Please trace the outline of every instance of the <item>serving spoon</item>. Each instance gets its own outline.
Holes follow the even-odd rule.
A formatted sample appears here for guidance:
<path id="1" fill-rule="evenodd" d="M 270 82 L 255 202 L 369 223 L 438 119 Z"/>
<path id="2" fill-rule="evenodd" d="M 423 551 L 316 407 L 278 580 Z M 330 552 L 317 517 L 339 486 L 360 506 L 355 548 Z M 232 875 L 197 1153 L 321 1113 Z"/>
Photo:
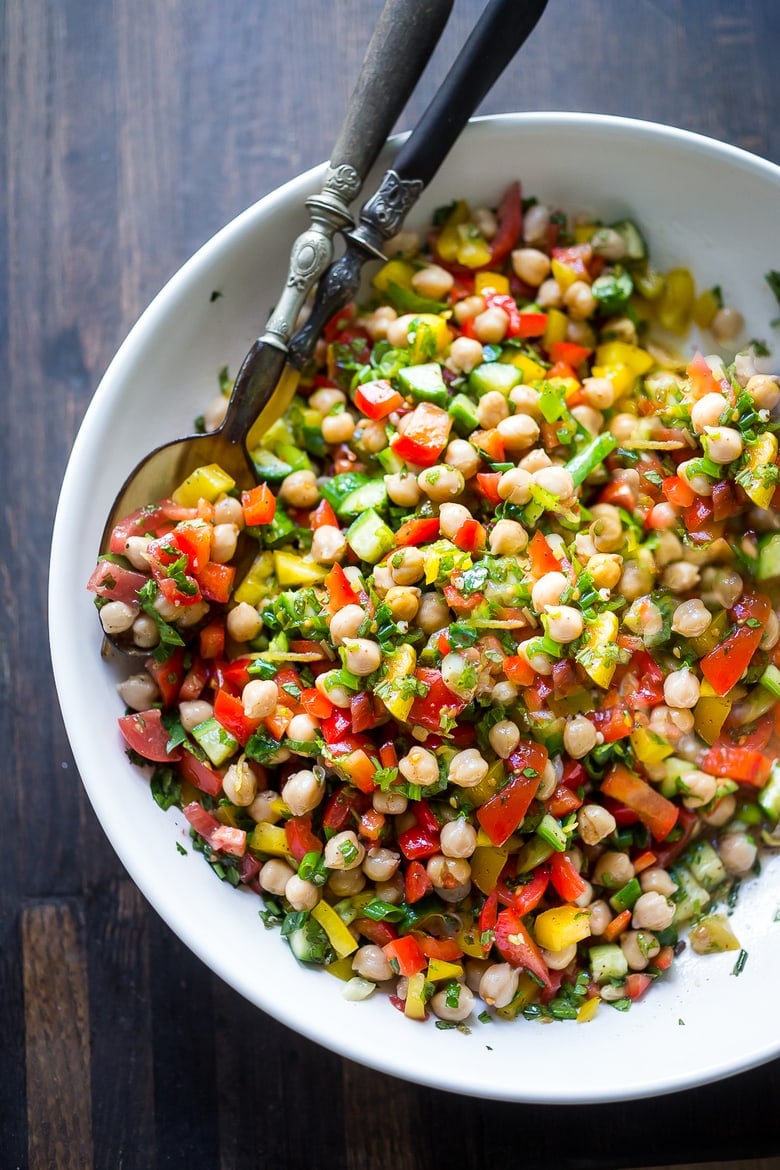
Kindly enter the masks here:
<path id="1" fill-rule="evenodd" d="M 359 226 L 347 234 L 348 252 L 334 264 L 314 265 L 312 231 L 304 233 L 294 244 L 287 287 L 261 338 L 253 345 L 239 370 L 223 422 L 215 431 L 170 442 L 154 450 L 131 473 L 116 498 L 104 530 L 101 547 L 105 552 L 116 522 L 148 503 L 166 497 L 197 467 L 218 464 L 242 489 L 254 486 L 258 477 L 245 441 L 261 413 L 268 424 L 285 409 L 276 396 L 286 398 L 282 376 L 287 358 L 299 370 L 310 356 L 325 322 L 346 303 L 358 286 L 361 266 L 369 259 L 384 260 L 380 245 L 399 230 L 408 212 L 441 165 L 472 113 L 536 26 L 548 0 L 490 0 L 447 77 L 373 195 L 361 209 Z M 287 349 L 298 309 L 323 271 L 324 275 L 310 318 Z M 333 166 L 332 161 L 322 195 L 306 201 L 316 219 L 320 220 Z M 109 635 L 109 639 L 121 652 L 147 656 L 148 651 Z M 369 52 L 355 94 L 359 92 L 367 65 L 374 77 L 378 58 Z M 328 237 L 352 223 L 344 208 Z M 375 147 L 379 113 L 371 122 L 373 162 L 382 143 Z M 360 120 L 353 95 L 347 120 L 353 128 Z M 410 0 L 416 16 L 423 6 L 419 0 Z M 300 273 L 301 268 L 316 270 L 311 279 Z M 393 2 L 409 5 L 409 0 L 389 0 L 382 17 Z M 323 224 L 317 222 L 312 230 L 320 236 Z M 334 217 L 326 212 L 326 223 L 332 226 Z M 425 65 L 415 56 L 417 72 Z M 291 285 L 299 295 L 304 286 L 303 296 L 290 294 Z M 383 121 L 391 127 L 396 115 Z M 368 156 L 364 146 L 361 162 Z"/>

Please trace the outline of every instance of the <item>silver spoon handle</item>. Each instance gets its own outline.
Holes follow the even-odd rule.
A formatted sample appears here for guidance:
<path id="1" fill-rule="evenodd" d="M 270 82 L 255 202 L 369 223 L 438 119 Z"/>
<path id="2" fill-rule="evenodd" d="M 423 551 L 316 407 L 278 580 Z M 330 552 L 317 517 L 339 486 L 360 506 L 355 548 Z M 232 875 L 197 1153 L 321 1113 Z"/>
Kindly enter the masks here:
<path id="1" fill-rule="evenodd" d="M 303 302 L 333 259 L 333 235 L 354 224 L 348 205 L 357 197 L 367 174 L 406 103 L 441 34 L 452 7 L 453 0 L 387 0 L 366 51 L 363 65 L 331 157 L 322 191 L 306 200 L 312 223 L 293 243 L 286 284 L 260 340 L 285 352 Z"/>

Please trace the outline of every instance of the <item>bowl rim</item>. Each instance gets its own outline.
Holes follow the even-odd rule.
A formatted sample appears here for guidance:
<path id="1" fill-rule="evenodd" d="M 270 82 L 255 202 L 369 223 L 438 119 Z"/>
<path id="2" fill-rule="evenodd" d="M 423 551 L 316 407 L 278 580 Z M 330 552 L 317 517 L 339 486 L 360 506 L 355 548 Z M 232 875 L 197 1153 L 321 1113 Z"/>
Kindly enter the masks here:
<path id="1" fill-rule="evenodd" d="M 79 463 L 93 431 L 100 429 L 104 415 L 112 409 L 115 386 L 123 381 L 125 368 L 144 347 L 161 314 L 173 305 L 201 267 L 206 267 L 231 238 L 286 204 L 292 195 L 311 185 L 326 170 L 324 162 L 296 175 L 246 208 L 215 233 L 170 277 L 129 330 L 95 389 L 81 423 L 65 471 L 52 532 L 48 608 L 50 650 L 60 706 L 80 777 L 93 809 L 117 856 L 146 899 L 181 941 L 234 990 L 296 1032 L 343 1057 L 404 1080 L 463 1095 L 515 1102 L 568 1105 L 611 1102 L 665 1094 L 720 1080 L 770 1061 L 780 1053 L 779 1042 L 768 1035 L 766 1044 L 734 1057 L 726 1054 L 717 1065 L 687 1073 L 671 1070 L 662 1085 L 655 1079 L 633 1084 L 626 1092 L 618 1086 L 597 1093 L 586 1085 L 581 1092 L 562 1093 L 552 1100 L 549 1094 L 524 1087 L 520 1094 L 512 1085 L 471 1083 L 464 1065 L 438 1069 L 434 1076 L 425 1068 L 408 1068 L 396 1051 L 375 1051 L 349 1034 L 333 1034 L 325 1022 L 316 1017 L 300 1019 L 292 1005 L 272 1003 L 249 977 L 235 971 L 217 950 L 210 949 L 202 934 L 192 934 L 178 918 L 178 896 L 154 880 L 120 830 L 112 797 L 82 766 L 80 743 L 71 741 L 70 728 L 78 702 L 68 674 L 68 664 L 60 654 L 61 632 L 68 624 L 68 603 L 57 588 L 58 569 L 67 562 L 66 522 L 79 492 Z M 657 122 L 609 114 L 557 111 L 485 115 L 472 119 L 460 138 L 483 132 L 483 127 L 515 125 L 522 130 L 575 128 L 635 136 L 727 161 L 730 165 L 774 181 L 780 192 L 780 166 L 737 146 L 686 129 Z M 394 152 L 408 135 L 402 133 L 390 139 L 385 151 Z"/>

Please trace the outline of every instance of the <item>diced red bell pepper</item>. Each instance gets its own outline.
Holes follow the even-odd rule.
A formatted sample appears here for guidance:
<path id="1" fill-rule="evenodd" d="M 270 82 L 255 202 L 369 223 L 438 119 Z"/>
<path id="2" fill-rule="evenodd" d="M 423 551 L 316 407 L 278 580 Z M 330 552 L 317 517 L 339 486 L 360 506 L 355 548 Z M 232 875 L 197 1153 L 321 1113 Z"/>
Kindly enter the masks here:
<path id="1" fill-rule="evenodd" d="M 381 420 L 404 406 L 404 400 L 402 396 L 387 379 L 379 379 L 358 386 L 355 392 L 354 401 L 357 408 L 367 417 L 373 420 Z"/>
<path id="2" fill-rule="evenodd" d="M 470 443 L 487 459 L 494 462 L 503 462 L 506 457 L 504 438 L 496 428 L 473 431 L 469 438 Z"/>
<path id="3" fill-rule="evenodd" d="M 508 908 L 499 913 L 495 930 L 495 944 L 502 957 L 513 966 L 525 969 L 548 987 L 550 983 L 550 974 L 539 947 L 531 937 L 520 916 L 515 910 Z"/>
<path id="4" fill-rule="evenodd" d="M 713 519 L 713 506 L 711 500 L 705 497 L 697 496 L 691 505 L 684 510 L 683 516 L 685 525 L 689 533 L 694 533 L 703 529 Z"/>
<path id="5" fill-rule="evenodd" d="M 581 807 L 584 800 L 567 784 L 563 783 L 556 787 L 548 802 L 548 810 L 555 818 L 560 818 Z"/>
<path id="6" fill-rule="evenodd" d="M 730 481 L 725 480 L 713 484 L 712 500 L 713 506 L 713 518 L 717 522 L 731 518 L 741 512 L 743 507 L 735 493 L 734 487 Z"/>
<path id="7" fill-rule="evenodd" d="M 398 929 L 394 924 L 384 921 L 376 921 L 366 918 L 357 918 L 354 924 L 360 935 L 375 945 L 382 947 L 399 937 Z"/>
<path id="8" fill-rule="evenodd" d="M 401 459 L 410 464 L 422 467 L 433 466 L 447 446 L 452 425 L 452 418 L 446 411 L 432 403 L 422 402 L 408 415 L 409 421 L 403 433 L 398 433 L 393 442 L 393 450 Z"/>
<path id="9" fill-rule="evenodd" d="M 274 517 L 276 508 L 276 499 L 268 485 L 260 484 L 248 491 L 242 491 L 241 500 L 245 524 L 250 527 L 270 524 Z"/>
<path id="10" fill-rule="evenodd" d="M 384 813 L 378 811 L 371 807 L 361 815 L 359 823 L 359 837 L 370 842 L 378 842 L 383 835 L 386 824 L 386 817 Z"/>
<path id="11" fill-rule="evenodd" d="M 326 719 L 332 714 L 334 707 L 327 698 L 323 695 L 314 687 L 310 688 L 304 688 L 301 692 L 299 701 L 305 712 L 313 718 L 320 720 Z"/>
<path id="12" fill-rule="evenodd" d="M 482 497 L 492 504 L 497 506 L 502 502 L 498 490 L 498 484 L 501 478 L 501 472 L 478 472 L 476 478 L 477 490 Z"/>
<path id="13" fill-rule="evenodd" d="M 486 543 L 486 531 L 483 525 L 476 520 L 472 519 L 466 521 L 453 538 L 453 543 L 462 550 L 468 552 L 475 552 L 484 550 Z"/>
<path id="14" fill-rule="evenodd" d="M 323 844 L 312 831 L 312 819 L 310 815 L 291 817 L 285 823 L 284 827 L 287 844 L 295 860 L 300 862 L 305 855 L 310 852 L 323 853 Z"/>
<path id="15" fill-rule="evenodd" d="M 486 898 L 480 911 L 478 922 L 480 936 L 489 935 L 491 940 L 482 942 L 482 949 L 486 951 L 490 950 L 498 916 L 498 891 L 496 887 Z"/>
<path id="16" fill-rule="evenodd" d="M 514 655 L 504 659 L 503 668 L 505 674 L 508 680 L 517 686 L 526 687 L 533 685 L 535 673 L 524 656 Z"/>
<path id="17" fill-rule="evenodd" d="M 167 658 L 163 662 L 158 662 L 153 658 L 149 658 L 145 664 L 146 669 L 154 679 L 157 684 L 164 706 L 169 707 L 175 702 L 179 694 L 184 677 L 184 663 L 185 651 L 184 647 L 179 647 Z"/>
<path id="18" fill-rule="evenodd" d="M 653 981 L 651 976 L 643 973 L 633 972 L 627 976 L 625 984 L 625 993 L 628 999 L 632 1001 L 636 1001 L 640 999 L 650 987 Z"/>
<path id="19" fill-rule="evenodd" d="M 226 603 L 229 599 L 236 573 L 235 566 L 210 561 L 197 573 L 196 578 L 204 598 L 210 601 L 221 603 Z"/>
<path id="20" fill-rule="evenodd" d="M 668 501 L 678 507 L 687 509 L 693 504 L 697 495 L 687 482 L 679 476 L 675 475 L 663 478 L 662 489 L 663 493 Z"/>
<path id="21" fill-rule="evenodd" d="M 335 791 L 328 800 L 323 813 L 322 822 L 323 828 L 335 831 L 340 830 L 353 819 L 358 820 L 369 806 L 370 802 L 366 794 L 356 791 L 351 785 L 343 785 Z"/>
<path id="22" fill-rule="evenodd" d="M 550 358 L 554 363 L 565 362 L 575 370 L 591 355 L 592 349 L 572 342 L 564 341 L 552 342 L 549 352 Z"/>
<path id="23" fill-rule="evenodd" d="M 350 704 L 351 728 L 353 733 L 358 734 L 375 726 L 377 719 L 371 696 L 364 691 L 352 697 Z"/>
<path id="24" fill-rule="evenodd" d="M 517 775 L 522 774 L 527 775 L 532 772 L 541 777 L 548 761 L 548 753 L 546 748 L 542 745 L 530 740 L 520 740 L 518 745 L 506 761 L 506 765 L 511 772 Z"/>
<path id="25" fill-rule="evenodd" d="M 408 904 L 413 904 L 425 897 L 433 888 L 431 880 L 424 865 L 419 860 L 411 860 L 408 865 L 404 875 L 405 899 Z"/>
<path id="26" fill-rule="evenodd" d="M 601 791 L 606 795 L 616 800 L 636 813 L 640 821 L 645 825 L 656 840 L 663 841 L 668 835 L 678 820 L 679 808 L 655 790 L 645 781 L 622 765 L 618 763 L 601 783 Z"/>
<path id="27" fill-rule="evenodd" d="M 756 748 L 735 745 L 726 738 L 721 738 L 715 742 L 701 761 L 701 769 L 711 775 L 729 778 L 739 782 L 750 784 L 757 788 L 762 788 L 768 781 L 772 766 L 772 759 Z"/>
<path id="28" fill-rule="evenodd" d="M 408 977 L 424 969 L 427 965 L 427 960 L 419 944 L 413 935 L 407 935 L 386 944 L 383 949 L 386 958 L 398 971 L 400 975 Z"/>
<path id="29" fill-rule="evenodd" d="M 188 572 L 196 573 L 209 561 L 211 550 L 211 535 L 213 530 L 209 524 L 185 522 L 178 525 L 170 537 L 182 551 L 187 558 Z"/>
<path id="30" fill-rule="evenodd" d="M 490 263 L 491 267 L 500 264 L 518 244 L 522 229 L 522 207 L 521 190 L 519 182 L 513 182 L 507 189 L 502 198 L 497 211 L 497 231 L 491 242 L 491 256 Z"/>
<path id="31" fill-rule="evenodd" d="M 327 610 L 332 615 L 346 606 L 359 604 L 359 599 L 342 568 L 339 564 L 334 564 L 325 578 L 323 583 L 328 594 Z"/>
<path id="32" fill-rule="evenodd" d="M 192 802 L 184 807 L 182 811 L 189 822 L 199 835 L 203 837 L 213 849 L 222 852 L 238 857 L 243 856 L 246 851 L 246 831 L 222 824 L 197 802 Z"/>
<path id="33" fill-rule="evenodd" d="M 339 771 L 356 787 L 364 793 L 372 793 L 374 788 L 374 776 L 377 769 L 365 750 L 361 747 L 339 758 L 337 765 Z"/>
<path id="34" fill-rule="evenodd" d="M 550 865 L 546 862 L 536 866 L 529 875 L 524 875 L 525 880 L 520 882 L 516 880 L 516 858 L 512 856 L 507 863 L 495 888 L 499 902 L 504 906 L 512 908 L 522 917 L 534 910 L 540 902 L 548 888 L 550 877 Z"/>
<path id="35" fill-rule="evenodd" d="M 178 761 L 182 755 L 182 748 L 176 748 L 169 753 L 166 748 L 170 738 L 168 730 L 163 726 L 160 708 L 153 708 L 148 710 L 120 717 L 117 722 L 122 735 L 129 747 L 146 760 L 167 763 Z"/>
<path id="36" fill-rule="evenodd" d="M 398 754 L 394 743 L 388 741 L 382 744 L 379 750 L 380 763 L 383 768 L 392 768 L 398 766 Z"/>
<path id="37" fill-rule="evenodd" d="M 467 705 L 467 700 L 451 692 L 444 683 L 440 671 L 432 668 L 419 668 L 415 673 L 416 678 L 427 686 L 428 690 L 425 696 L 415 696 L 407 718 L 408 723 L 425 727 L 432 731 L 441 732 L 441 720 L 443 712 L 455 718 Z"/>
<path id="38" fill-rule="evenodd" d="M 326 743 L 332 745 L 342 740 L 345 734 L 351 731 L 352 727 L 351 713 L 345 709 L 334 708 L 330 715 L 325 718 L 321 724 L 321 731 Z"/>
<path id="39" fill-rule="evenodd" d="M 401 547 L 418 547 L 436 540 L 440 530 L 439 517 L 422 517 L 412 519 L 402 524 L 395 535 L 395 545 Z"/>
<path id="40" fill-rule="evenodd" d="M 701 659 L 699 663 L 702 674 L 719 696 L 725 696 L 737 683 L 749 665 L 764 633 L 763 627 L 755 628 L 741 626 L 736 629 L 721 643 Z"/>
<path id="41" fill-rule="evenodd" d="M 587 884 L 575 867 L 569 854 L 565 852 L 557 852 L 552 855 L 550 862 L 551 871 L 550 876 L 552 884 L 563 901 L 567 903 L 573 903 L 584 894 L 587 888 Z"/>
<path id="42" fill-rule="evenodd" d="M 226 636 L 224 622 L 220 619 L 216 619 L 201 629 L 199 633 L 199 650 L 201 658 L 208 660 L 221 657 L 224 653 Z"/>
<path id="43" fill-rule="evenodd" d="M 480 592 L 476 592 L 466 596 L 453 584 L 445 584 L 442 589 L 447 604 L 452 608 L 461 613 L 467 613 L 481 604 L 484 600 L 484 594 Z"/>
<path id="44" fill-rule="evenodd" d="M 199 760 L 190 751 L 184 751 L 179 762 L 179 769 L 184 779 L 196 788 L 215 798 L 222 790 L 222 777 L 205 763 Z"/>
<path id="45" fill-rule="evenodd" d="M 425 801 L 420 800 L 413 803 L 411 810 L 415 818 L 415 825 L 401 833 L 398 838 L 398 845 L 405 857 L 410 860 L 433 855 L 439 851 L 440 845 L 440 827 L 436 818 Z"/>
<path id="46" fill-rule="evenodd" d="M 515 775 L 505 786 L 486 801 L 477 811 L 477 819 L 495 846 L 502 846 L 522 822 L 535 795 L 540 783 L 540 774 L 532 776 Z"/>
<path id="47" fill-rule="evenodd" d="M 721 385 L 716 379 L 702 354 L 698 351 L 689 364 L 686 371 L 695 399 L 700 398 L 709 393 L 721 393 Z"/>
<path id="48" fill-rule="evenodd" d="M 246 655 L 230 660 L 221 660 L 214 664 L 214 671 L 218 686 L 228 690 L 232 693 L 240 693 L 250 680 L 248 669 L 254 659 Z"/>
<path id="49" fill-rule="evenodd" d="M 597 731 L 604 736 L 604 742 L 611 743 L 630 736 L 634 728 L 634 720 L 629 711 L 622 707 L 613 706 L 601 710 L 589 712 L 588 718 L 595 724 Z"/>
<path id="50" fill-rule="evenodd" d="M 535 577 L 540 577 L 549 572 L 560 571 L 561 566 L 543 533 L 538 528 L 528 546 L 528 554 L 530 558 L 532 571 Z"/>
<path id="51" fill-rule="evenodd" d="M 456 962 L 465 954 L 455 938 L 438 938 L 422 932 L 414 932 L 414 936 L 427 959 L 440 960 L 444 962 Z"/>
<path id="52" fill-rule="evenodd" d="M 328 500 L 323 498 L 314 510 L 310 513 L 309 522 L 311 529 L 315 530 L 322 526 L 338 527 L 338 520 L 334 511 Z"/>
<path id="53" fill-rule="evenodd" d="M 249 739 L 263 722 L 259 719 L 251 719 L 246 716 L 241 699 L 224 690 L 218 690 L 214 700 L 214 716 L 217 720 L 244 747 Z"/>

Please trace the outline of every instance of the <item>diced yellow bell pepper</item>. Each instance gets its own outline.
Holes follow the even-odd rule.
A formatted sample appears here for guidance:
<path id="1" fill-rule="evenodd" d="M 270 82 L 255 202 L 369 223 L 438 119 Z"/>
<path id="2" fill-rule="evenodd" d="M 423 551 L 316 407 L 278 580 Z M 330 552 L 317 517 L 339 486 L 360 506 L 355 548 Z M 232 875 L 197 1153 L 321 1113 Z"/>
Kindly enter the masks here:
<path id="1" fill-rule="evenodd" d="M 586 629 L 585 644 L 585 654 L 579 659 L 586 672 L 595 684 L 603 689 L 608 688 L 616 669 L 617 661 L 615 650 L 619 627 L 618 619 L 613 612 L 608 611 L 599 615 Z"/>
<path id="2" fill-rule="evenodd" d="M 627 366 L 634 375 L 643 375 L 651 369 L 654 363 L 654 359 L 648 351 L 628 342 L 613 340 L 602 344 L 597 347 L 595 358 L 595 365 L 613 367 L 622 365 Z"/>
<path id="3" fill-rule="evenodd" d="M 409 315 L 412 321 L 423 324 L 426 328 L 415 332 L 414 338 L 408 348 L 412 366 L 430 362 L 432 356 L 429 349 L 428 338 L 432 334 L 436 349 L 436 354 L 441 356 L 451 343 L 452 337 L 445 317 L 431 313 L 418 313 Z"/>
<path id="4" fill-rule="evenodd" d="M 739 950 L 741 945 L 734 933 L 725 915 L 715 913 L 702 918 L 690 931 L 688 936 L 691 947 L 696 954 L 711 954 Z"/>
<path id="5" fill-rule="evenodd" d="M 474 269 L 484 267 L 491 259 L 491 248 L 473 224 L 464 224 L 458 226 L 457 230 L 459 238 L 459 243 L 456 257 L 458 262 L 466 267 Z"/>
<path id="6" fill-rule="evenodd" d="M 508 278 L 501 273 L 488 271 L 484 271 L 476 273 L 474 289 L 476 295 L 481 295 L 487 290 L 491 290 L 500 295 L 507 295 L 510 291 L 510 284 Z"/>
<path id="7" fill-rule="evenodd" d="M 425 1019 L 425 1004 L 424 991 L 426 979 L 425 972 L 421 971 L 409 976 L 407 992 L 404 1009 L 404 1014 L 410 1018 L 420 1020 Z"/>
<path id="8" fill-rule="evenodd" d="M 573 905 L 563 905 L 543 912 L 537 916 L 534 922 L 534 933 L 537 943 L 543 948 L 552 952 L 562 951 L 570 945 L 590 936 L 590 911 Z"/>
<path id="9" fill-rule="evenodd" d="M 250 848 L 273 857 L 288 857 L 292 856 L 287 840 L 284 827 L 280 825 L 275 825 L 265 822 L 260 822 L 255 827 L 249 840 Z"/>
<path id="10" fill-rule="evenodd" d="M 375 275 L 372 280 L 373 285 L 379 292 L 387 292 L 391 283 L 408 291 L 412 290 L 412 280 L 415 270 L 413 265 L 402 259 L 395 258 L 388 261 Z"/>
<path id="11" fill-rule="evenodd" d="M 476 919 L 473 919 L 461 928 L 456 937 L 458 944 L 465 954 L 470 957 L 481 958 L 485 958 L 485 952 L 480 943 L 478 923 Z"/>
<path id="12" fill-rule="evenodd" d="M 729 621 L 726 610 L 721 610 L 702 634 L 689 639 L 689 644 L 698 658 L 703 657 L 716 647 L 723 640 Z"/>
<path id="13" fill-rule="evenodd" d="M 311 561 L 304 560 L 301 556 L 285 550 L 278 550 L 273 553 L 275 575 L 281 587 L 294 586 L 307 586 L 321 582 L 327 575 L 329 568 Z"/>
<path id="14" fill-rule="evenodd" d="M 558 259 L 553 259 L 551 263 L 552 271 L 552 275 L 557 282 L 562 292 L 564 292 L 576 281 L 582 279 L 581 274 Z"/>
<path id="15" fill-rule="evenodd" d="M 400 685 L 404 679 L 409 678 L 414 674 L 417 658 L 415 649 L 407 644 L 402 644 L 393 653 L 389 661 L 387 673 L 383 681 L 399 685 L 393 688 L 393 693 L 383 700 L 386 708 L 395 719 L 401 722 L 406 720 L 414 700 L 414 694 L 404 694 Z"/>
<path id="16" fill-rule="evenodd" d="M 505 364 L 512 364 L 521 371 L 524 382 L 532 384 L 545 378 L 546 368 L 518 350 L 514 349 L 506 349 L 499 360 Z"/>
<path id="17" fill-rule="evenodd" d="M 586 243 L 590 241 L 597 229 L 597 225 L 588 223 L 574 225 L 574 236 L 576 244 Z"/>
<path id="18" fill-rule="evenodd" d="M 238 824 L 236 815 L 236 811 L 231 805 L 222 805 L 215 810 L 214 815 L 219 822 L 230 827 L 237 828 Z"/>
<path id="19" fill-rule="evenodd" d="M 496 1015 L 500 1018 L 506 1020 L 515 1020 L 527 1006 L 538 998 L 541 990 L 538 983 L 527 973 L 523 971 L 519 978 L 517 991 L 508 1005 L 504 1007 L 496 1009 Z"/>
<path id="20" fill-rule="evenodd" d="M 701 685 L 700 697 L 694 710 L 694 728 L 697 734 L 707 743 L 711 745 L 716 741 L 729 714 L 732 706 L 733 700 L 727 696 L 718 696 L 709 682 L 704 680 Z"/>
<path id="21" fill-rule="evenodd" d="M 636 376 L 627 365 L 619 364 L 614 366 L 604 366 L 594 365 L 591 372 L 593 377 L 606 378 L 612 383 L 615 393 L 618 398 L 630 392 L 633 388 Z"/>
<path id="22" fill-rule="evenodd" d="M 638 727 L 632 733 L 630 739 L 632 747 L 637 758 L 641 763 L 652 765 L 660 763 L 669 756 L 673 754 L 673 747 L 660 736 L 644 727 Z"/>
<path id="23" fill-rule="evenodd" d="M 324 967 L 327 973 L 347 983 L 355 974 L 352 964 L 353 961 L 351 955 L 347 955 Z"/>
<path id="24" fill-rule="evenodd" d="M 578 1010 L 576 1018 L 576 1023 L 586 1023 L 591 1021 L 596 1015 L 601 1001 L 599 996 L 596 995 L 584 1002 Z"/>
<path id="25" fill-rule="evenodd" d="M 449 583 L 451 574 L 456 571 L 460 572 L 473 567 L 473 561 L 469 553 L 460 550 L 449 540 L 441 539 L 428 546 L 424 549 L 424 559 L 423 563 L 426 584 L 431 584 L 439 579 L 442 560 L 446 558 L 447 567 L 446 572 L 446 582 Z"/>
<path id="26" fill-rule="evenodd" d="M 675 333 L 684 333 L 689 326 L 695 297 L 695 285 L 693 277 L 689 270 L 680 267 L 666 274 L 664 287 L 658 302 L 658 321 L 663 328 Z"/>
<path id="27" fill-rule="evenodd" d="M 311 912 L 313 918 L 322 926 L 339 958 L 352 954 L 358 947 L 358 943 L 348 928 L 332 907 L 322 899 Z"/>
<path id="28" fill-rule="evenodd" d="M 720 307 L 720 302 L 716 292 L 711 288 L 700 293 L 693 304 L 692 316 L 694 323 L 701 328 L 708 328 L 711 324 Z"/>
<path id="29" fill-rule="evenodd" d="M 754 443 L 747 447 L 746 469 L 750 471 L 750 477 L 740 478 L 739 482 L 748 496 L 759 508 L 767 509 L 771 502 L 777 485 L 767 474 L 766 479 L 762 474 L 762 469 L 769 468 L 775 464 L 778 452 L 778 441 L 775 435 L 767 432 Z"/>
<path id="30" fill-rule="evenodd" d="M 463 968 L 461 964 L 449 962 L 437 959 L 430 959 L 427 971 L 427 978 L 429 982 L 434 982 L 457 979 L 463 976 Z"/>
<path id="31" fill-rule="evenodd" d="M 542 341 L 544 347 L 548 352 L 552 344 L 566 340 L 569 320 L 566 314 L 556 308 L 552 308 L 547 311 L 547 321 Z"/>
<path id="32" fill-rule="evenodd" d="M 233 599 L 236 604 L 244 602 L 256 606 L 260 601 L 277 592 L 274 571 L 274 561 L 273 554 L 267 550 L 257 556 L 246 574 L 234 592 Z"/>
<path id="33" fill-rule="evenodd" d="M 504 779 L 506 772 L 503 760 L 498 759 L 491 764 L 485 777 L 474 787 L 462 790 L 462 797 L 474 808 L 479 807 L 487 801 L 495 792 L 500 781 Z M 481 828 L 478 832 L 477 846 L 493 846 L 491 841 Z"/>
<path id="34" fill-rule="evenodd" d="M 200 499 L 204 499 L 212 503 L 216 501 L 219 496 L 232 490 L 235 486 L 235 480 L 230 476 L 217 464 L 210 464 L 195 469 L 171 495 L 174 502 L 184 507 L 196 507 Z"/>
<path id="35" fill-rule="evenodd" d="M 470 859 L 472 879 L 482 893 L 489 894 L 496 886 L 498 879 L 507 859 L 508 851 L 503 848 L 498 848 L 490 844 L 484 845 L 478 844 Z"/>

